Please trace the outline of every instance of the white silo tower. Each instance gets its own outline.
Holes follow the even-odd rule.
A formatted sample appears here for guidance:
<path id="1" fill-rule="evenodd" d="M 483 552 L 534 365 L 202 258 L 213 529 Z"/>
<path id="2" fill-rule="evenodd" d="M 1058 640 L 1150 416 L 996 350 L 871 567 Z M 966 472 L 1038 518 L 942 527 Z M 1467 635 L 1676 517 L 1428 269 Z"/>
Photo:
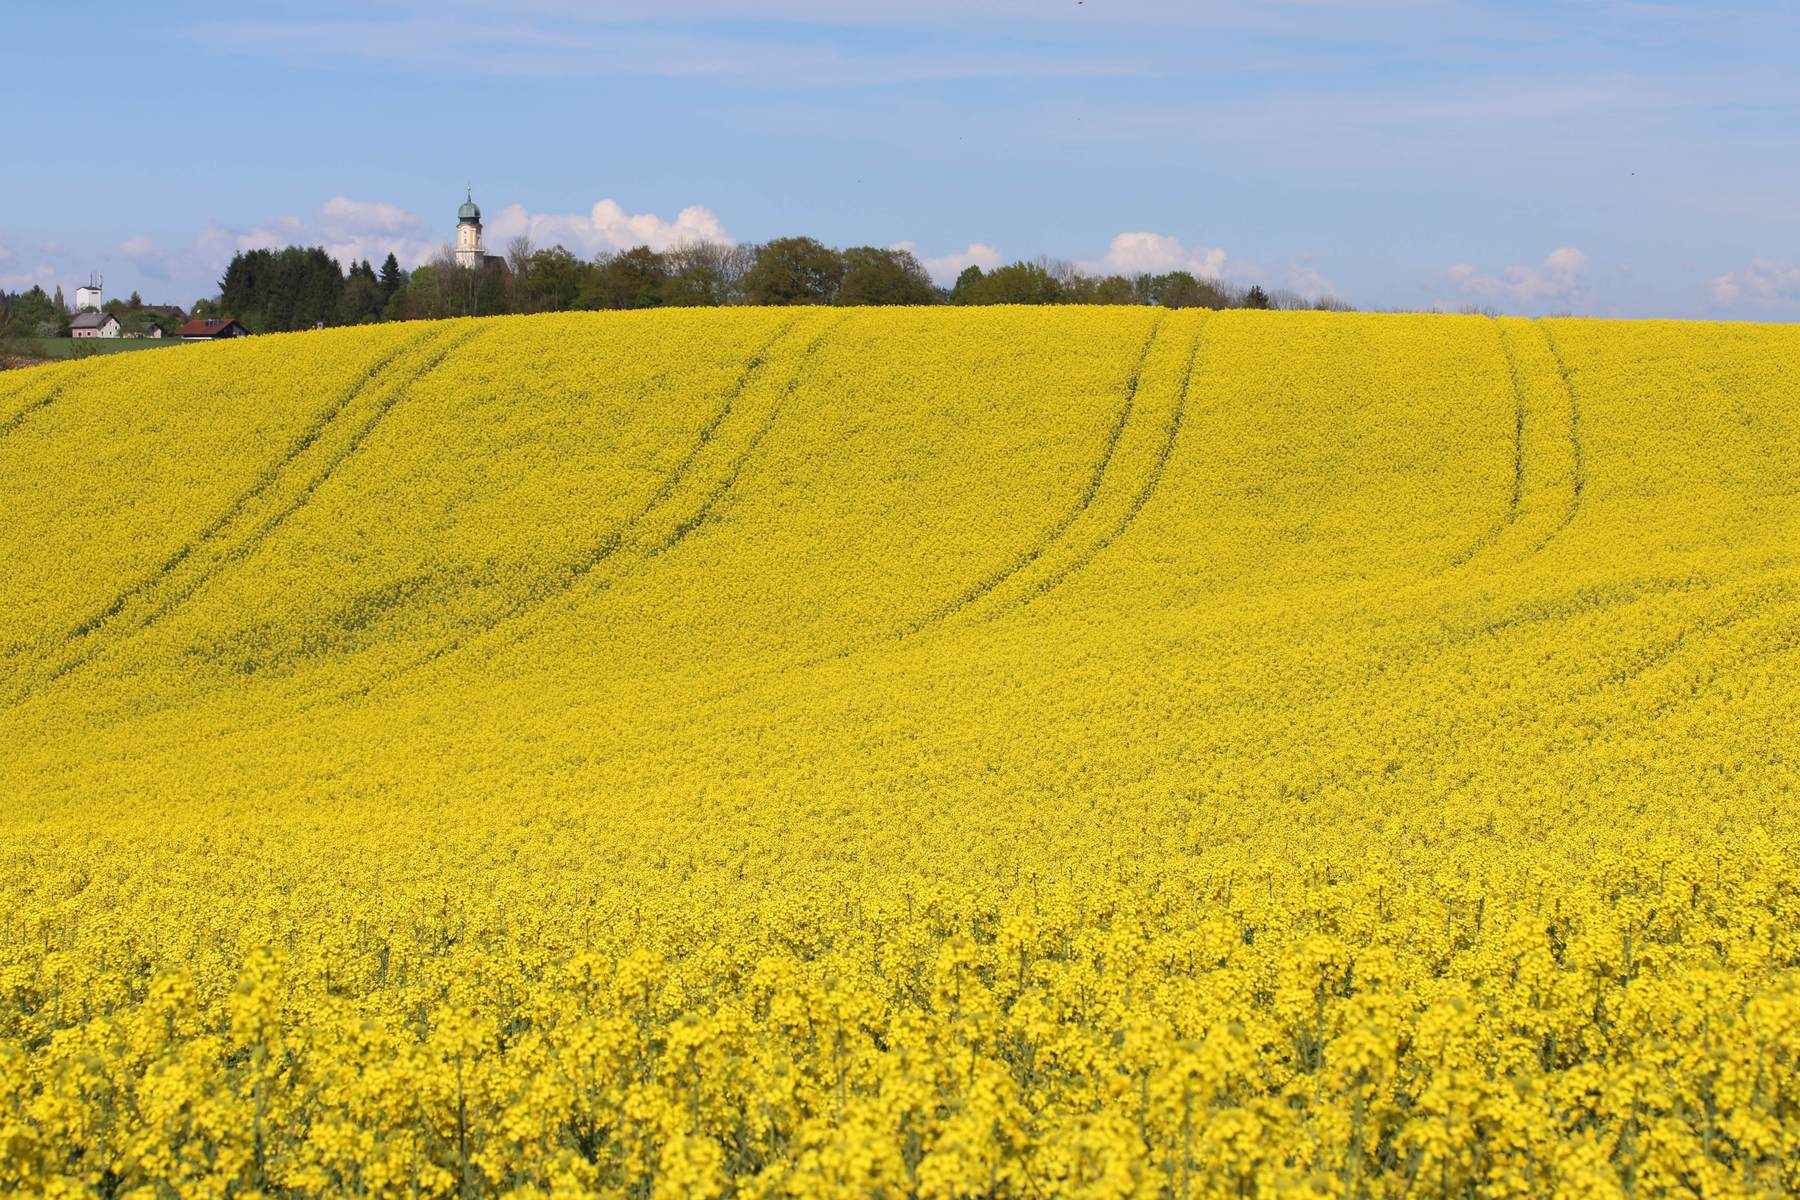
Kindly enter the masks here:
<path id="1" fill-rule="evenodd" d="M 77 314 L 90 308 L 98 310 L 104 302 L 103 291 L 104 280 L 102 275 L 95 273 L 90 275 L 89 284 L 78 287 L 75 292 L 74 307 Z"/>

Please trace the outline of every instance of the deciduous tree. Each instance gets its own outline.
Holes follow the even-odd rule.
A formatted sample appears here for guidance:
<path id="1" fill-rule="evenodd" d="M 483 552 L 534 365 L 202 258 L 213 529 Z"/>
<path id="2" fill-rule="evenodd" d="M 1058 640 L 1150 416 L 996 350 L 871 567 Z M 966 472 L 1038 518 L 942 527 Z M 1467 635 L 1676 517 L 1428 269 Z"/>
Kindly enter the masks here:
<path id="1" fill-rule="evenodd" d="M 840 254 L 810 237 L 788 237 L 772 240 L 756 248 L 754 262 L 744 278 L 744 290 L 749 303 L 766 305 L 829 304 L 834 302 L 844 277 L 846 263 Z"/>
<path id="2" fill-rule="evenodd" d="M 941 296 L 924 269 L 911 252 L 904 249 L 887 249 L 865 246 L 850 248 L 842 253 L 845 269 L 836 302 L 845 305 L 924 305 L 938 302 Z"/>

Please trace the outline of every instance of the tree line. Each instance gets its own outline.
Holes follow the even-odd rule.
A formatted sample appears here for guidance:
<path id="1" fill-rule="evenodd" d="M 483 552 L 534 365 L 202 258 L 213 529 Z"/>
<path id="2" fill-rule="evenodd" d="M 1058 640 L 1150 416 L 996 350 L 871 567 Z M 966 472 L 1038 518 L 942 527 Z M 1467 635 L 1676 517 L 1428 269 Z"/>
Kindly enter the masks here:
<path id="1" fill-rule="evenodd" d="M 0 338 L 68 336 L 71 316 L 60 285 L 56 287 L 54 298 L 40 286 L 35 285 L 24 292 L 0 291 Z"/>
<path id="2" fill-rule="evenodd" d="M 522 236 L 511 241 L 504 256 L 475 267 L 460 266 L 448 250 L 408 272 L 391 252 L 379 269 L 364 259 L 345 270 L 321 248 L 242 251 L 229 264 L 216 300 L 196 306 L 196 315 L 230 314 L 255 333 L 380 321 L 563 311 L 738 305 L 1131 304 L 1217 308 L 1346 308 L 1338 301 L 1230 284 L 1185 272 L 1095 275 L 1055 260 L 1020 261 L 989 270 L 970 265 L 949 287 L 938 286 L 915 256 L 907 249 L 864 246 L 836 249 L 809 237 L 784 237 L 751 246 L 694 241 L 660 251 L 645 245 L 584 258 L 560 244 L 541 248 Z"/>
<path id="3" fill-rule="evenodd" d="M 191 316 L 232 316 L 254 334 L 397 320 L 581 310 L 740 305 L 1128 304 L 1215 308 L 1345 308 L 1341 302 L 1230 284 L 1184 272 L 1095 275 L 1058 260 L 1018 261 L 988 270 L 969 265 L 949 287 L 940 287 L 907 249 L 864 246 L 836 249 L 809 237 L 785 237 L 750 246 L 695 241 L 659 251 L 645 245 L 584 258 L 561 245 L 540 248 L 523 236 L 512 240 L 504 257 L 462 267 L 447 250 L 408 272 L 390 252 L 378 269 L 367 258 L 345 267 L 319 246 L 248 250 L 235 254 L 222 277 L 218 296 L 195 302 Z M 35 289 L 22 296 L 0 296 L 0 313 L 15 326 L 51 334 L 67 334 L 69 314 L 59 292 L 54 300 Z M 134 297 L 128 302 L 108 302 L 125 318 L 163 321 Z"/>

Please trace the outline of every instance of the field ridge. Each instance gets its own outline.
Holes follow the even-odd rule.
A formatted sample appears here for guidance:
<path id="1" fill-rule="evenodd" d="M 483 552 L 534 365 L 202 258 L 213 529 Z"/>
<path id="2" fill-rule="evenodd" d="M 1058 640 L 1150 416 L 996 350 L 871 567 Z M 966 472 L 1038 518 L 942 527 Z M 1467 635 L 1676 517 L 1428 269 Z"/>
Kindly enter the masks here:
<path id="1" fill-rule="evenodd" d="M 0 694 L 0 1117 L 0 1191 L 37 1195 L 984 1197 L 1780 1195 L 1800 1193 L 1800 766 L 1790 735 L 1800 685 L 1800 327 L 1345 313 L 947 306 L 578 313 L 319 331 L 61 366 L 0 392 Z"/>

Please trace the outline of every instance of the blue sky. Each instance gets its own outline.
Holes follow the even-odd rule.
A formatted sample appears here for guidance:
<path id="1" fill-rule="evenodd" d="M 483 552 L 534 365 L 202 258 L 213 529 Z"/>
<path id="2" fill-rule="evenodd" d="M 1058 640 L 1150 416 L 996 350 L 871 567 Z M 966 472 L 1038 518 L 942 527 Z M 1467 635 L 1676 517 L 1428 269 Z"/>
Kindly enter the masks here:
<path id="1" fill-rule="evenodd" d="M 292 242 L 324 244 L 336 254 L 421 260 L 449 238 L 466 181 L 485 211 L 490 249 L 519 231 L 581 251 L 699 236 L 752 241 L 799 231 L 836 244 L 908 244 L 941 276 L 965 264 L 1049 255 L 1101 268 L 1191 270 L 1383 307 L 1487 305 L 1504 311 L 1800 320 L 1800 5 L 1788 0 L 1186 0 L 873 0 L 416 2 L 111 7 L 13 0 L 4 16 L 6 70 L 17 107 L 0 156 L 0 287 L 75 282 L 103 270 L 109 292 L 185 304 L 208 292 L 236 248 Z"/>

